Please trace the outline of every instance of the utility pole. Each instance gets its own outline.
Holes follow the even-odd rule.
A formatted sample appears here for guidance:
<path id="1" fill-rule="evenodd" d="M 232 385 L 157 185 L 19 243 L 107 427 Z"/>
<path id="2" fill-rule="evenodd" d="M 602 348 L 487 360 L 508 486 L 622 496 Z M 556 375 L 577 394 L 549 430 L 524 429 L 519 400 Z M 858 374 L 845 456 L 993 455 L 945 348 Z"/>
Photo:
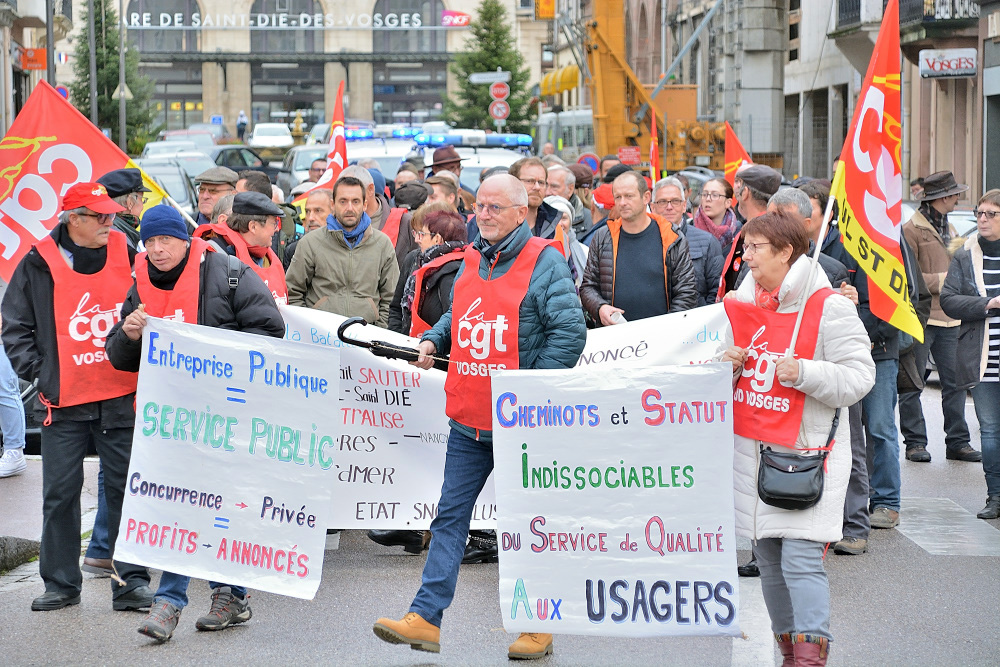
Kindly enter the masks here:
<path id="1" fill-rule="evenodd" d="M 119 146 L 123 152 L 127 152 L 126 123 L 126 90 L 125 67 L 125 42 L 124 19 L 124 0 L 119 0 Z"/>
<path id="2" fill-rule="evenodd" d="M 54 14 L 54 0 L 46 0 L 45 4 L 46 18 L 46 75 L 47 81 L 52 87 L 56 85 L 55 77 L 54 44 L 54 30 L 53 26 Z"/>
<path id="3" fill-rule="evenodd" d="M 94 0 L 90 0 L 88 11 L 88 34 L 90 65 L 90 118 L 92 123 L 98 127 L 98 114 L 97 98 L 96 49 L 95 22 L 94 14 L 95 10 L 95 4 Z"/>

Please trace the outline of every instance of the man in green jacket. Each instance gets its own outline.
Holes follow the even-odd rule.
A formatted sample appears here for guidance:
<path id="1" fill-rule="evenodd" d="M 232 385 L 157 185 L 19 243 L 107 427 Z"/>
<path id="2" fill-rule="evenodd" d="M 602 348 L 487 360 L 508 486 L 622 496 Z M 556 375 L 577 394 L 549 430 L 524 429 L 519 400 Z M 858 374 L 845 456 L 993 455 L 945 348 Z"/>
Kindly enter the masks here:
<path id="1" fill-rule="evenodd" d="M 351 176 L 341 176 L 333 187 L 333 214 L 328 217 L 326 229 L 302 236 L 286 275 L 289 305 L 308 307 L 335 313 L 348 317 L 363 317 L 368 322 L 386 328 L 388 321 L 388 312 L 399 275 L 394 249 L 389 237 L 374 228 L 365 210 L 366 191 L 363 182 Z"/>

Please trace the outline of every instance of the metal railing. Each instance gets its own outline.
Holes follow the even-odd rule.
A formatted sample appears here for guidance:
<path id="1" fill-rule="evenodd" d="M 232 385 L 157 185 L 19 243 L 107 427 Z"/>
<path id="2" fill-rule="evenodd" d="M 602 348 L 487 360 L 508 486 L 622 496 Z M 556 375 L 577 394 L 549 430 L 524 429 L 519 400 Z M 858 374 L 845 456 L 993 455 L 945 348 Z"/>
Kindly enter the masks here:
<path id="1" fill-rule="evenodd" d="M 862 0 L 838 0 L 838 13 L 837 28 L 841 29 L 861 24 L 861 10 Z"/>

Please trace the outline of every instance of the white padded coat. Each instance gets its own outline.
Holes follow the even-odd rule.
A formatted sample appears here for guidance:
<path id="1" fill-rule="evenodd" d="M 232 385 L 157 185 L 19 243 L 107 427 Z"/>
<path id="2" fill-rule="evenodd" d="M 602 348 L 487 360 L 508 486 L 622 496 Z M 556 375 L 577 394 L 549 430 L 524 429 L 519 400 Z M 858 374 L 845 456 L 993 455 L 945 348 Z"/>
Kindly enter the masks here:
<path id="1" fill-rule="evenodd" d="M 757 473 L 760 441 L 735 435 L 734 484 L 737 534 L 755 539 L 766 538 L 802 539 L 820 542 L 835 542 L 842 538 L 843 509 L 852 460 L 847 408 L 866 395 L 875 383 L 875 365 L 871 356 L 871 344 L 853 302 L 836 293 L 824 301 L 814 360 L 799 359 L 799 378 L 793 387 L 806 394 L 797 444 L 801 448 L 825 447 L 836 407 L 842 408 L 834 445 L 828 458 L 823 494 L 818 504 L 808 510 L 785 510 L 764 504 L 757 496 Z M 805 292 L 806 296 L 830 285 L 822 270 L 817 270 L 808 286 L 810 259 L 803 255 L 792 265 L 779 290 L 779 313 L 796 312 L 800 296 Z M 755 281 L 750 277 L 742 283 L 734 297 L 742 302 L 753 303 Z M 733 345 L 732 329 L 727 326 L 725 348 Z M 785 447 L 765 441 L 774 451 L 792 451 Z M 797 452 L 817 455 L 817 452 Z"/>

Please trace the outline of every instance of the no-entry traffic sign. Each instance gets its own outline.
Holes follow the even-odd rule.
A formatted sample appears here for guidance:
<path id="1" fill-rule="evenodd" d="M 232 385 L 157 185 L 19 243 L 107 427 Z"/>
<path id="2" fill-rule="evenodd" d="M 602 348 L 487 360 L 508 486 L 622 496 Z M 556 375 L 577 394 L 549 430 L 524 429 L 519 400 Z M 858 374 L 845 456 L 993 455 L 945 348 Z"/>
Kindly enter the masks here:
<path id="1" fill-rule="evenodd" d="M 510 88 L 508 84 L 503 82 L 495 82 L 490 87 L 490 94 L 493 100 L 506 100 L 509 96 L 510 92 Z"/>
<path id="2" fill-rule="evenodd" d="M 494 100 L 489 107 L 489 112 L 491 117 L 496 120 L 505 120 L 510 115 L 510 106 L 505 100 Z"/>

